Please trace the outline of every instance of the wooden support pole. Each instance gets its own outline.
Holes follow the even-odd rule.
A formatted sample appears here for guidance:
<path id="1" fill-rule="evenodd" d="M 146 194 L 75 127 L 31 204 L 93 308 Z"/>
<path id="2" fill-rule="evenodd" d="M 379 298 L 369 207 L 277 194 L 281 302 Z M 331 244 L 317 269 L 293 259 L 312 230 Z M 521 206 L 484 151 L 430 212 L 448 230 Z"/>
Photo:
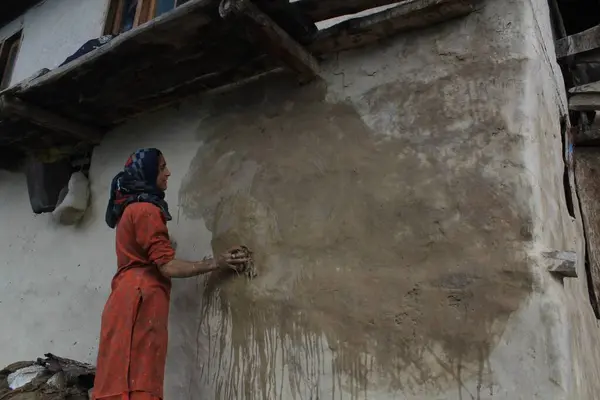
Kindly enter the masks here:
<path id="1" fill-rule="evenodd" d="M 4 95 L 0 97 L 0 113 L 5 116 L 15 116 L 51 130 L 60 132 L 64 132 L 81 141 L 93 144 L 99 143 L 102 137 L 101 131 L 67 119 L 32 105 L 24 102 L 17 98 Z"/>
<path id="2" fill-rule="evenodd" d="M 319 55 L 363 46 L 386 38 L 399 32 L 426 27 L 471 13 L 477 8 L 479 0 L 407 0 L 399 5 L 389 9 L 363 17 L 350 19 L 319 32 L 317 39 L 309 46 L 309 50 L 315 55 Z"/>
<path id="3" fill-rule="evenodd" d="M 317 76 L 320 69 L 318 61 L 302 46 L 280 27 L 267 15 L 260 10 L 250 0 L 222 0 L 219 9 L 221 17 L 226 18 L 233 16 L 237 17 L 246 26 L 248 30 L 250 40 L 260 46 L 264 46 L 268 53 L 280 60 L 290 69 L 297 73 L 302 81 L 307 81 Z"/>
<path id="4" fill-rule="evenodd" d="M 582 32 L 557 40 L 555 44 L 557 59 L 561 60 L 562 59 L 582 53 L 600 48 L 600 25 L 598 25 Z"/>
<path id="5" fill-rule="evenodd" d="M 577 270 L 576 271 L 577 255 L 575 252 L 559 251 L 544 252 L 543 255 L 548 263 L 548 271 L 554 274 L 566 277 L 574 278 L 578 277 Z"/>

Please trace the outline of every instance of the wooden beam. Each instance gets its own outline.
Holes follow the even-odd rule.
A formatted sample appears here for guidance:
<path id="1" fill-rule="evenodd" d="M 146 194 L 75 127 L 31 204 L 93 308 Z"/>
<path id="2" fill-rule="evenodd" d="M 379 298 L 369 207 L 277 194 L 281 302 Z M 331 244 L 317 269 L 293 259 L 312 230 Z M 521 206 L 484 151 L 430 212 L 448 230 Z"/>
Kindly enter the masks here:
<path id="1" fill-rule="evenodd" d="M 600 203 L 598 200 L 600 197 L 600 151 L 596 148 L 582 148 L 576 147 L 575 152 L 575 168 L 577 191 L 580 200 L 586 246 L 586 272 L 590 301 L 593 309 L 597 318 L 600 318 L 600 311 L 598 302 L 600 298 Z"/>
<path id="2" fill-rule="evenodd" d="M 295 7 L 302 13 L 311 19 L 316 22 L 325 20 L 345 15 L 355 14 L 365 10 L 401 2 L 398 0 L 315 0 L 301 0 L 290 4 Z"/>
<path id="3" fill-rule="evenodd" d="M 600 111 L 600 93 L 583 93 L 574 95 L 569 99 L 569 109 L 573 111 Z"/>
<path id="4" fill-rule="evenodd" d="M 587 30 L 558 40 L 555 44 L 557 59 L 560 60 L 572 56 L 599 48 L 600 48 L 600 24 Z"/>
<path id="5" fill-rule="evenodd" d="M 574 88 L 569 89 L 569 93 L 574 94 L 578 94 L 585 93 L 589 94 L 594 93 L 600 93 L 600 81 L 596 82 L 593 82 L 578 86 L 572 87 Z"/>
<path id="6" fill-rule="evenodd" d="M 249 0 L 223 0 L 220 5 L 219 9 L 221 17 L 226 18 L 233 16 L 237 17 L 243 24 L 247 26 L 249 33 L 249 39 L 255 44 L 265 48 L 268 53 L 280 60 L 290 69 L 296 72 L 302 81 L 310 80 L 318 75 L 320 69 L 318 61 L 302 46 L 292 38 L 268 16 L 261 11 Z"/>
<path id="7" fill-rule="evenodd" d="M 363 17 L 350 19 L 319 32 L 318 38 L 308 47 L 313 54 L 320 55 L 363 46 L 386 38 L 399 32 L 426 27 L 471 13 L 477 8 L 479 0 L 408 0 L 395 7 Z"/>
<path id="8" fill-rule="evenodd" d="M 543 257 L 544 256 L 548 265 L 548 271 L 552 273 L 563 277 L 567 277 L 574 278 L 578 277 L 576 267 L 577 259 L 577 255 L 575 252 L 559 251 L 552 251 L 543 253 Z"/>
<path id="9" fill-rule="evenodd" d="M 569 109 L 575 111 L 600 111 L 600 82 L 593 82 L 590 83 L 574 87 L 569 90 L 568 92 L 573 95 L 569 98 Z"/>
<path id="10" fill-rule="evenodd" d="M 28 104 L 16 98 L 4 95 L 0 97 L 0 113 L 5 116 L 15 116 L 51 130 L 60 132 L 64 132 L 81 141 L 93 144 L 99 143 L 103 135 L 101 131 L 64 118 L 30 104 Z"/>

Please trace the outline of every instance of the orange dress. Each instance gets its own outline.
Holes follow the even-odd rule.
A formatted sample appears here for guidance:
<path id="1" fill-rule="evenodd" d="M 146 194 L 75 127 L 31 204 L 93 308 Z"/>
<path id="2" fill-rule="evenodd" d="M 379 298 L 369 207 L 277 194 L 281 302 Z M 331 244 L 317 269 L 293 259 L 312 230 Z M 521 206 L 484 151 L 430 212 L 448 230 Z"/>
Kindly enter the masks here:
<path id="1" fill-rule="evenodd" d="M 103 311 L 97 367 L 93 396 L 94 399 L 114 400 L 162 399 L 168 337 L 168 318 L 171 282 L 160 273 L 158 268 L 174 259 L 175 253 L 171 245 L 165 219 L 160 209 L 151 203 L 133 203 L 126 208 L 116 228 L 117 272 L 112 281 L 112 291 Z"/>

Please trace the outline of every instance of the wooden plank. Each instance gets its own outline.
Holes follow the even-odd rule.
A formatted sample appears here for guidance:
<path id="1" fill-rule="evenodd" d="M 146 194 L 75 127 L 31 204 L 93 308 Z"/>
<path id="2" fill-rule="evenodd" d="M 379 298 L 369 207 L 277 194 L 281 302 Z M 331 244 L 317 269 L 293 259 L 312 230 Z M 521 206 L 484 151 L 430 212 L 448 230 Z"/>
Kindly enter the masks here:
<path id="1" fill-rule="evenodd" d="M 320 31 L 317 39 L 309 46 L 309 50 L 316 55 L 320 55 L 363 46 L 386 38 L 399 32 L 426 27 L 468 14 L 474 11 L 479 4 L 479 0 L 409 0 L 397 6 L 378 13 L 359 18 L 354 18 Z"/>
<path id="2" fill-rule="evenodd" d="M 569 109 L 573 111 L 600 111 L 600 93 L 584 93 L 573 95 L 569 100 Z"/>
<path id="3" fill-rule="evenodd" d="M 54 131 L 63 132 L 67 133 L 79 140 L 95 144 L 99 143 L 102 137 L 102 132 L 99 130 L 67 119 L 17 99 L 4 95 L 0 97 L 0 113 L 5 116 L 15 117 L 30 121 L 35 124 Z"/>
<path id="4" fill-rule="evenodd" d="M 373 8 L 384 6 L 401 2 L 398 0 L 301 0 L 291 4 L 295 7 L 302 13 L 316 22 L 325 20 L 345 15 L 354 14 Z"/>
<path id="5" fill-rule="evenodd" d="M 567 57 L 573 56 L 584 52 L 600 48 L 600 25 L 596 26 L 584 31 L 558 40 L 555 44 L 557 59 L 561 60 Z"/>
<path id="6" fill-rule="evenodd" d="M 268 16 L 257 8 L 250 0 L 222 0 L 220 7 L 220 15 L 224 18 L 235 16 L 247 26 L 249 30 L 249 39 L 258 46 L 264 47 L 267 52 L 283 62 L 290 69 L 298 74 L 301 80 L 306 81 L 316 77 L 319 73 L 320 68 L 317 60 L 302 46 L 291 37 Z"/>
<path id="7" fill-rule="evenodd" d="M 550 252 L 544 252 L 543 255 L 545 258 L 548 265 L 548 271 L 554 274 L 564 277 L 576 278 L 578 277 L 576 267 L 577 259 L 577 255 L 575 252 L 563 251 L 552 251 Z"/>
<path id="8" fill-rule="evenodd" d="M 588 93 L 589 94 L 596 93 L 600 93 L 600 81 L 598 82 L 593 82 L 586 84 L 574 87 L 570 89 L 569 88 L 569 93 L 574 94 Z"/>
<path id="9" fill-rule="evenodd" d="M 588 260 L 586 264 L 586 271 L 589 294 L 591 303 L 597 318 L 600 318 L 600 310 L 598 306 L 598 299 L 600 299 L 600 200 L 600 156 L 600 151 L 595 148 L 576 148 L 575 153 L 575 169 L 577 189 L 580 201 L 585 235 Z"/>

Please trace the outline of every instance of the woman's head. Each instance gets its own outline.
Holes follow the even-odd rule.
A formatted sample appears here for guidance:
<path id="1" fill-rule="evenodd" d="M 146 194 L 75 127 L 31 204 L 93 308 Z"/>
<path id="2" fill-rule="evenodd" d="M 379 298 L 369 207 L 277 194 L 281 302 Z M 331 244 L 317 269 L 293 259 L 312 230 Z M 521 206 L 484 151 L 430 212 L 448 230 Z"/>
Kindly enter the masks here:
<path id="1" fill-rule="evenodd" d="M 157 189 L 164 192 L 167 188 L 167 183 L 170 173 L 167 167 L 165 158 L 160 150 L 153 148 L 139 149 L 130 156 L 125 165 L 124 172 L 138 182 L 143 183 L 148 187 Z"/>
<path id="2" fill-rule="evenodd" d="M 162 210 L 164 216 L 167 221 L 171 219 L 167 204 L 164 199 L 170 172 L 167 167 L 165 159 L 161 152 L 156 148 L 139 149 L 129 157 L 122 172 L 116 175 L 112 181 L 109 202 L 107 206 L 106 221 L 111 228 L 115 227 L 126 207 L 130 204 L 136 202 L 148 202 L 154 204 Z"/>

